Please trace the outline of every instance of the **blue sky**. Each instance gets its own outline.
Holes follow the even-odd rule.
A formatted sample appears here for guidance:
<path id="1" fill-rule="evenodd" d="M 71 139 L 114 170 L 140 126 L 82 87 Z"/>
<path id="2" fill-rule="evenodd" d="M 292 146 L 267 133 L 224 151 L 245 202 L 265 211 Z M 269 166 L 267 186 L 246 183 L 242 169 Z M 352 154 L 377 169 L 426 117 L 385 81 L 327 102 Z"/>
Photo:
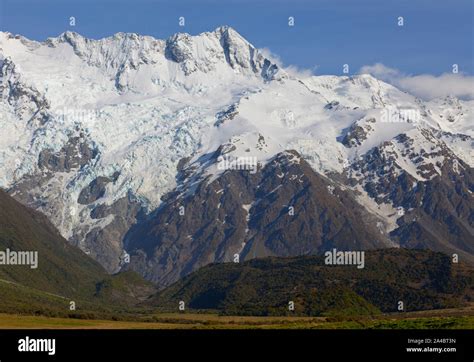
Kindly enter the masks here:
<path id="1" fill-rule="evenodd" d="M 292 0 L 239 0 L 61 0 L 0 0 L 0 29 L 38 40 L 43 40 L 50 36 L 56 36 L 67 30 L 72 30 L 92 38 L 100 38 L 119 32 L 133 32 L 165 38 L 178 31 L 194 34 L 215 29 L 221 25 L 231 25 L 257 47 L 267 48 L 279 56 L 284 64 L 315 70 L 316 74 L 341 74 L 343 64 L 349 64 L 351 73 L 357 72 L 362 66 L 380 63 L 409 75 L 426 74 L 438 75 L 450 71 L 453 63 L 458 64 L 460 72 L 469 75 L 474 75 L 474 48 L 473 0 Z M 186 27 L 178 27 L 178 19 L 182 15 L 186 20 Z M 69 16 L 76 16 L 76 27 L 69 27 Z M 405 24 L 402 28 L 396 25 L 398 16 L 403 16 Z M 295 27 L 288 27 L 288 16 L 295 17 Z"/>

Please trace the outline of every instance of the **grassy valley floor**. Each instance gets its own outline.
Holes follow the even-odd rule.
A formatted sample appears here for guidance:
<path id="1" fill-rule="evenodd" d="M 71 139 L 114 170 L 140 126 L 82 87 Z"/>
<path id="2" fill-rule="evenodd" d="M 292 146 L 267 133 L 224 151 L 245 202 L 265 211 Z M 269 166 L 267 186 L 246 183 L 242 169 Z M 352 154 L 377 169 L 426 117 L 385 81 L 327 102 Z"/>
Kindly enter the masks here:
<path id="1" fill-rule="evenodd" d="M 384 314 L 374 317 L 276 317 L 221 316 L 217 314 L 201 313 L 163 313 L 142 317 L 138 317 L 134 320 L 120 321 L 92 319 L 56 318 L 40 316 L 33 316 L 10 314 L 0 314 L 0 329 L 474 329 L 474 305 L 466 308 L 393 314 Z"/>

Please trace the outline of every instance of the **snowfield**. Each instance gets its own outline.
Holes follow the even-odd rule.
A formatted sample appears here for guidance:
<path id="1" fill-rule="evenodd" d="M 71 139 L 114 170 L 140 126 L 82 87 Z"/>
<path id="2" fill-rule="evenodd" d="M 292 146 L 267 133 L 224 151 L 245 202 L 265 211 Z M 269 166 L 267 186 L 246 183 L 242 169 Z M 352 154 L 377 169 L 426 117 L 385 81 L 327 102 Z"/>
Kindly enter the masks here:
<path id="1" fill-rule="evenodd" d="M 223 145 L 229 148 L 228 157 L 256 157 L 263 165 L 279 152 L 292 149 L 299 152 L 317 172 L 327 175 L 343 172 L 374 147 L 387 143 L 385 150 L 397 154 L 397 165 L 421 182 L 426 178 L 418 172 L 421 162 L 436 165 L 443 162 L 442 154 L 417 161 L 406 152 L 406 146 L 393 138 L 404 132 L 413 141 L 409 150 L 418 154 L 423 150 L 434 152 L 436 148 L 445 148 L 474 168 L 474 101 L 463 101 L 453 97 L 423 101 L 369 75 L 341 76 L 297 76 L 280 68 L 231 28 L 221 28 L 195 36 L 176 34 L 165 41 L 135 34 L 119 33 L 111 37 L 99 40 L 86 39 L 79 34 L 68 32 L 40 43 L 4 32 L 0 33 L 0 188 L 11 189 L 30 176 L 46 175 L 48 171 L 38 163 L 43 151 L 61 153 L 74 137 L 98 154 L 89 162 L 60 171 L 56 170 L 47 187 L 29 190 L 39 202 L 33 205 L 47 214 L 63 235 L 70 240 L 80 228 L 105 227 L 113 218 L 92 219 L 89 211 L 98 205 L 110 205 L 131 193 L 151 212 L 159 206 L 163 195 L 177 186 L 177 165 L 184 158 L 202 174 L 218 177 L 221 170 L 214 164 L 201 162 Z M 119 171 L 118 180 L 107 184 L 104 195 L 90 204 L 80 204 L 77 199 L 83 189 L 99 176 L 110 176 Z M 387 204 L 379 211 L 362 189 L 359 201 L 375 213 L 383 215 L 392 227 L 394 210 Z M 419 119 L 399 122 L 384 118 L 389 110 L 400 112 L 410 110 Z M 77 145 L 76 158 L 86 157 Z M 431 140 L 423 130 L 428 130 L 435 136 Z"/>

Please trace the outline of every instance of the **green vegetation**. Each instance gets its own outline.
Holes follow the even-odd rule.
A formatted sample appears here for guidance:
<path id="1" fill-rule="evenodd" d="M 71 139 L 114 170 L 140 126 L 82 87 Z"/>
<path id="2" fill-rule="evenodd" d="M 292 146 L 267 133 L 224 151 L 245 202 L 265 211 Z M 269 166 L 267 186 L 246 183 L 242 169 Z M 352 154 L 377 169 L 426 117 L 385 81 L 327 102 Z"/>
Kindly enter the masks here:
<path id="1" fill-rule="evenodd" d="M 5 314 L 0 314 L 0 327 L 5 328 L 29 328 L 42 329 L 46 328 L 65 329 L 71 328 L 78 329 L 207 329 L 434 329 L 474 329 L 474 316 L 454 317 L 407 317 L 407 319 L 401 319 L 388 316 L 382 316 L 375 318 L 353 318 L 343 319 L 339 318 L 281 317 L 251 317 L 221 316 L 214 314 L 176 314 L 162 314 L 129 320 L 116 321 L 103 319 L 90 320 L 69 318 L 49 318 L 41 316 L 25 316 Z"/>
<path id="2" fill-rule="evenodd" d="M 178 301 L 185 301 L 188 307 L 195 310 L 217 310 L 223 315 L 247 315 L 266 316 L 279 315 L 334 316 L 340 315 L 351 316 L 376 315 L 380 313 L 398 312 L 398 301 L 403 301 L 405 311 L 412 311 L 460 307 L 473 299 L 473 269 L 460 265 L 452 265 L 449 257 L 443 254 L 429 251 L 398 249 L 366 251 L 365 269 L 360 269 L 350 266 L 325 266 L 322 257 L 313 256 L 290 258 L 269 258 L 252 260 L 239 264 L 232 263 L 211 265 L 201 269 L 157 294 L 148 303 L 164 311 L 177 311 Z M 294 302 L 294 312 L 289 309 L 289 301 Z"/>
<path id="3" fill-rule="evenodd" d="M 134 306 L 155 291 L 154 287 L 132 271 L 111 276 L 96 262 L 79 249 L 69 244 L 43 215 L 22 205 L 0 190 L 0 250 L 29 251 L 38 251 L 38 269 L 33 269 L 26 265 L 0 265 L 0 312 L 43 315 L 48 316 L 74 316 L 78 318 L 127 318 L 138 310 Z M 70 300 L 76 303 L 76 310 L 70 310 Z M 140 312 L 146 309 L 140 308 Z"/>
<path id="4" fill-rule="evenodd" d="M 43 215 L 20 204 L 0 190 L 0 250 L 4 251 L 8 248 L 17 251 L 38 251 L 38 269 L 33 269 L 24 265 L 0 265 L 0 279 L 14 282 L 40 290 L 65 296 L 84 297 L 92 295 L 95 291 L 96 280 L 106 275 L 105 270 L 97 263 L 77 248 L 71 245 L 61 237 L 57 231 Z"/>
<path id="5" fill-rule="evenodd" d="M 16 314 L 23 315 L 33 315 L 49 317 L 59 317 L 81 319 L 133 320 L 149 315 L 153 312 L 150 308 L 137 307 L 127 303 L 127 295 L 118 293 L 115 298 L 124 299 L 120 302 L 114 303 L 115 297 L 94 297 L 83 299 L 67 298 L 20 285 L 15 283 L 2 281 L 0 279 L 0 313 Z M 70 304 L 73 300 L 75 304 L 75 310 L 70 310 Z M 116 294 L 115 290 L 111 294 Z"/>

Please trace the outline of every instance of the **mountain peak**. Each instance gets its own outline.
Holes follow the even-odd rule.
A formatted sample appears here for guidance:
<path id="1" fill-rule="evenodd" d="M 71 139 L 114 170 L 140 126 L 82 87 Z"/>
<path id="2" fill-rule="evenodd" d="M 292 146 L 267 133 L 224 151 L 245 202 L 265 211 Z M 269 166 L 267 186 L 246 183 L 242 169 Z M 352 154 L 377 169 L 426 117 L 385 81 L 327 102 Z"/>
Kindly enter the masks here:
<path id="1" fill-rule="evenodd" d="M 229 31 L 229 30 L 237 32 L 230 26 L 228 25 L 222 25 L 218 27 L 213 31 L 216 32 L 222 32 Z"/>
<path id="2" fill-rule="evenodd" d="M 250 43 L 237 31 L 233 28 L 227 25 L 224 25 L 219 27 L 214 30 L 214 33 L 222 35 L 224 35 L 228 38 L 237 38 L 245 42 L 250 45 Z"/>
<path id="3" fill-rule="evenodd" d="M 96 41 L 117 40 L 130 38 L 129 39 L 137 40 L 141 38 L 140 34 L 134 33 L 122 32 L 118 32 L 110 36 L 97 40 L 88 38 L 76 32 L 68 30 L 62 33 L 57 37 L 48 39 L 55 39 L 69 42 L 72 41 L 76 41 L 81 39 L 87 41 Z"/>
<path id="4" fill-rule="evenodd" d="M 76 32 L 72 31 L 66 31 L 62 33 L 59 36 L 50 38 L 47 39 L 46 42 L 51 43 L 60 43 L 64 42 L 68 43 L 72 45 L 76 44 L 78 41 L 89 40 L 80 34 Z"/>
<path id="5" fill-rule="evenodd" d="M 176 33 L 167 39 L 166 44 L 165 54 L 168 59 L 180 64 L 180 65 L 186 76 L 199 70 L 205 73 L 215 69 L 218 63 L 223 63 L 223 61 L 233 69 L 234 73 L 253 75 L 259 75 L 265 80 L 271 80 L 278 70 L 277 66 L 263 56 L 258 50 L 236 31 L 227 25 L 216 28 L 213 32 L 206 32 L 193 36 L 187 33 Z"/>

